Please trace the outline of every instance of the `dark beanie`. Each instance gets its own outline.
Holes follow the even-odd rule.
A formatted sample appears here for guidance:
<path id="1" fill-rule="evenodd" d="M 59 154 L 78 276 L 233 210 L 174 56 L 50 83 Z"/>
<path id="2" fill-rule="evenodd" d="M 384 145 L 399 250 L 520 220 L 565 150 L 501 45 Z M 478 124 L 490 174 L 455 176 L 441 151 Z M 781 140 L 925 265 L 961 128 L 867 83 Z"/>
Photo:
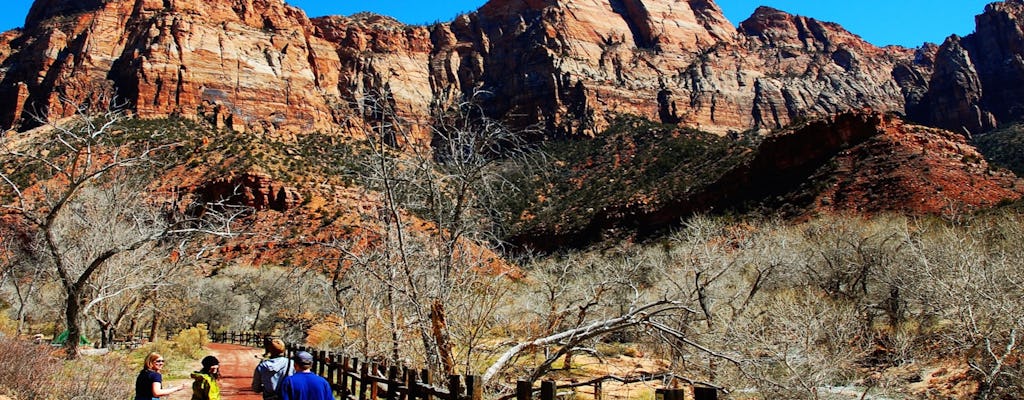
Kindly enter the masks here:
<path id="1" fill-rule="evenodd" d="M 201 361 L 201 363 L 204 369 L 207 369 L 215 365 L 219 365 L 219 360 L 215 357 L 211 355 L 204 357 Z"/>

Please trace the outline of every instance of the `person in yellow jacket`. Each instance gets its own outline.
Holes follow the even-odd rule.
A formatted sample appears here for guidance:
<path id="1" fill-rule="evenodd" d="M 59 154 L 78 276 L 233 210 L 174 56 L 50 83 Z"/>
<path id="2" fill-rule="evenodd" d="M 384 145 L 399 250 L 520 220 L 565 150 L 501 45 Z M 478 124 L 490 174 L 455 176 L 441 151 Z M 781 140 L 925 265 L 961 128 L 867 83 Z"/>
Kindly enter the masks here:
<path id="1" fill-rule="evenodd" d="M 195 380 L 192 386 L 193 391 L 191 400 L 221 400 L 218 382 L 220 377 L 219 368 L 219 360 L 215 357 L 211 355 L 203 358 L 201 362 L 203 367 L 200 371 L 192 372 L 191 377 Z"/>

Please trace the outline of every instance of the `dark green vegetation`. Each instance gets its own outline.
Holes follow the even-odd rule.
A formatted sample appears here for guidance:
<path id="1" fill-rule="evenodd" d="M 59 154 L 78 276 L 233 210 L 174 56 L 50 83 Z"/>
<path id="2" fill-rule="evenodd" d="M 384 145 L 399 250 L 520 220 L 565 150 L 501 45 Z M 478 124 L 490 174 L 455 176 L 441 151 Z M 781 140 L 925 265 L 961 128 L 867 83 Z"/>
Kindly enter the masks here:
<path id="1" fill-rule="evenodd" d="M 578 233 L 585 230 L 597 220 L 628 218 L 628 214 L 651 212 L 676 199 L 688 197 L 700 192 L 752 157 L 752 144 L 691 129 L 656 123 L 633 116 L 621 116 L 604 132 L 593 139 L 567 140 L 547 143 L 540 150 L 546 156 L 527 168 L 518 186 L 524 195 L 524 201 L 515 205 L 519 217 L 514 235 L 535 231 L 545 231 L 555 235 Z"/>
<path id="2" fill-rule="evenodd" d="M 632 116 L 622 116 L 597 138 L 554 141 L 542 145 L 527 157 L 494 165 L 516 190 L 514 196 L 503 196 L 501 204 L 493 204 L 495 214 L 502 216 L 496 228 L 512 238 L 539 233 L 571 236 L 584 235 L 596 223 L 630 224 L 628 215 L 653 212 L 678 198 L 687 198 L 702 191 L 751 158 L 753 146 L 750 141 L 725 138 L 704 132 L 653 122 Z M 329 182 L 345 186 L 356 185 L 358 176 L 365 175 L 367 164 L 373 156 L 366 143 L 321 133 L 309 133 L 287 140 L 217 129 L 180 118 L 147 120 L 127 119 L 118 128 L 134 136 L 149 138 L 156 131 L 171 132 L 166 139 L 178 143 L 167 160 L 169 165 L 180 163 L 192 170 L 199 169 L 209 171 L 209 177 L 221 177 L 248 171 L 262 171 L 278 181 L 291 185 L 315 182 Z"/>
<path id="3" fill-rule="evenodd" d="M 211 178 L 252 171 L 259 171 L 269 174 L 273 179 L 289 184 L 300 184 L 305 182 L 326 180 L 346 186 L 354 183 L 353 177 L 363 168 L 363 163 L 369 155 L 365 146 L 354 140 L 317 132 L 302 134 L 288 140 L 261 135 L 214 128 L 206 124 L 186 119 L 172 117 L 157 119 L 128 119 L 119 122 L 114 129 L 126 133 L 121 140 L 133 140 L 142 139 L 144 143 L 152 143 L 153 137 L 164 138 L 167 143 L 174 143 L 173 151 L 163 155 L 165 165 L 171 166 L 181 164 L 190 169 L 200 168 L 208 170 Z"/>
<path id="4" fill-rule="evenodd" d="M 980 135 L 974 138 L 974 144 L 991 164 L 1008 169 L 1020 176 L 1024 175 L 1024 124 L 1018 123 Z"/>

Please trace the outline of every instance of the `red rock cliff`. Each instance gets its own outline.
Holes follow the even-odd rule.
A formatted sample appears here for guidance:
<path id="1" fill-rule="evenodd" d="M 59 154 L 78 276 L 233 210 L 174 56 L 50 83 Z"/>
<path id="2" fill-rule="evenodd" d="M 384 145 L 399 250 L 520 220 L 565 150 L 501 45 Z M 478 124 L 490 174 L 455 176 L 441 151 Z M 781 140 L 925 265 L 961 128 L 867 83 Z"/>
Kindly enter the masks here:
<path id="1" fill-rule="evenodd" d="M 593 135 L 606 126 L 610 115 L 628 113 L 721 133 L 758 128 L 777 128 L 798 120 L 864 107 L 899 112 L 933 102 L 943 85 L 932 78 L 935 50 L 874 47 L 837 25 L 761 7 L 736 30 L 712 0 L 492 0 L 476 12 L 430 27 L 405 26 L 389 18 L 370 15 L 308 19 L 302 11 L 279 0 L 37 0 L 22 31 L 8 32 L 0 42 L 0 127 L 30 127 L 36 114 L 62 115 L 71 112 L 57 100 L 62 96 L 84 102 L 105 90 L 116 94 L 141 116 L 181 115 L 205 119 L 236 130 L 288 134 L 317 130 L 358 134 L 362 121 L 357 105 L 369 94 L 385 92 L 404 118 L 426 122 L 432 106 L 475 93 L 490 115 L 524 126 L 540 124 L 552 135 Z M 1013 26 L 1018 0 L 1010 0 L 1001 15 Z M 991 71 L 978 75 L 995 76 L 1016 71 Z M 997 46 L 1011 52 L 1014 48 L 1011 41 Z"/>
<path id="2" fill-rule="evenodd" d="M 1019 120 L 1024 116 L 1024 99 L 1020 95 L 1024 89 L 1024 0 L 1007 0 L 987 5 L 983 14 L 976 16 L 976 32 L 965 37 L 951 36 L 942 45 L 935 60 L 935 73 L 931 76 L 927 93 L 919 103 L 908 105 L 908 114 L 917 121 L 963 133 L 978 133 L 987 131 L 1002 124 Z"/>

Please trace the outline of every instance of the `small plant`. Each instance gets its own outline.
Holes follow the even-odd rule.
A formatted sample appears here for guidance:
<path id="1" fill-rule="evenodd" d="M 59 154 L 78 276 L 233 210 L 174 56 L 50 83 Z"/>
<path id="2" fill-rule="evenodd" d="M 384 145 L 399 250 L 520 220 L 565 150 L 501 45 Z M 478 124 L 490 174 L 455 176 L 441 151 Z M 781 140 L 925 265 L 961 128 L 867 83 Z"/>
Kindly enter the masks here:
<path id="1" fill-rule="evenodd" d="M 196 326 L 180 331 L 173 339 L 173 346 L 175 350 L 194 359 L 200 359 L 205 353 L 204 347 L 209 343 L 209 336 L 206 324 L 197 324 Z"/>

